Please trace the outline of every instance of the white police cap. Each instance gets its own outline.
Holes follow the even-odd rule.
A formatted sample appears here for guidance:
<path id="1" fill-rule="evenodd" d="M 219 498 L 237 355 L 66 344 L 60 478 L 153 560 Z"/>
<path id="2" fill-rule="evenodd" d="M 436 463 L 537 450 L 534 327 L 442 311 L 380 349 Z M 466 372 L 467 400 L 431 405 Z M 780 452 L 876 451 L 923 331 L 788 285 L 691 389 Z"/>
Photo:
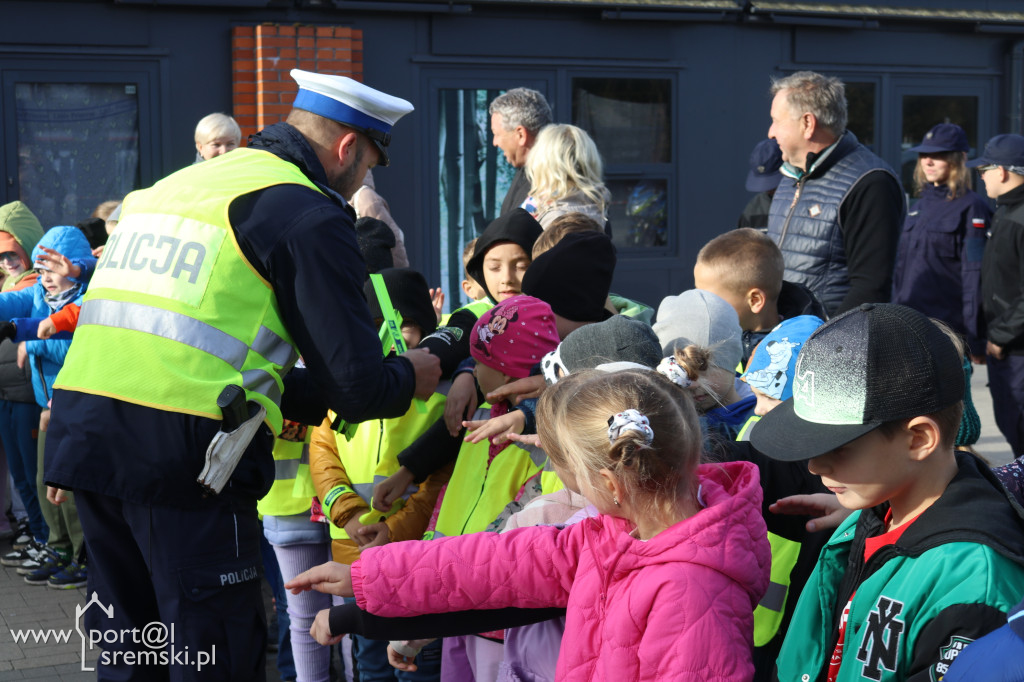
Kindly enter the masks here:
<path id="1" fill-rule="evenodd" d="M 383 93 L 347 77 L 320 74 L 292 68 L 290 74 L 300 87 L 292 107 L 314 113 L 357 130 L 371 139 L 380 151 L 381 161 L 379 165 L 388 166 L 389 160 L 386 148 L 390 142 L 390 132 L 392 127 L 400 118 L 414 110 L 413 105 L 406 100 Z"/>

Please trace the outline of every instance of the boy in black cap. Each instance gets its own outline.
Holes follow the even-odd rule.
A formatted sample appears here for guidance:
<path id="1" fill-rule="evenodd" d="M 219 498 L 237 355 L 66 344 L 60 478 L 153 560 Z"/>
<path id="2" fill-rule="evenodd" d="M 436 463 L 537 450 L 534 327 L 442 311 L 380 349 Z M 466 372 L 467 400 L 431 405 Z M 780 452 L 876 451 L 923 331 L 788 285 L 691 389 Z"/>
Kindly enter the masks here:
<path id="1" fill-rule="evenodd" d="M 1021 264 L 1024 260 L 1024 137 L 1012 134 L 994 136 L 986 145 L 982 156 L 965 164 L 978 170 L 989 197 L 995 199 L 998 207 L 993 219 L 989 241 L 982 259 L 981 302 L 986 329 L 987 344 L 986 349 L 990 391 L 997 425 L 1011 447 L 1014 456 L 1024 453 L 1024 284 L 1021 273 Z"/>
<path id="2" fill-rule="evenodd" d="M 1005 623 L 1005 615 L 1024 591 L 1024 521 L 1020 507 L 1012 503 L 989 470 L 972 455 L 953 451 L 960 420 L 964 382 L 958 353 L 946 335 L 923 315 L 901 305 L 865 304 L 822 325 L 808 340 L 798 356 L 793 397 L 766 415 L 752 430 L 751 444 L 769 457 L 786 461 L 809 460 L 808 467 L 853 512 L 826 545 L 798 603 L 776 666 L 779 680 L 939 680 L 961 649 L 977 638 Z"/>

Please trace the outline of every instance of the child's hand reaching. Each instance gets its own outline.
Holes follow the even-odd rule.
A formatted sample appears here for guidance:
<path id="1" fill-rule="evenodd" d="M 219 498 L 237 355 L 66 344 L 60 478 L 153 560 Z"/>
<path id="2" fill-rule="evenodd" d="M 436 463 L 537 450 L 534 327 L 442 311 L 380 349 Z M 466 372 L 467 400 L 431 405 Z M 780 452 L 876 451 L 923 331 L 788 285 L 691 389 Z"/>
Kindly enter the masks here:
<path id="1" fill-rule="evenodd" d="M 445 298 L 445 292 L 439 287 L 435 289 L 434 288 L 428 289 L 433 307 L 439 324 L 443 315 L 443 309 Z"/>
<path id="2" fill-rule="evenodd" d="M 542 445 L 540 441 L 539 435 L 535 433 L 531 434 L 518 434 L 512 433 L 508 435 L 508 439 L 515 442 L 542 449 Z"/>
<path id="3" fill-rule="evenodd" d="M 414 662 L 415 657 L 406 656 L 399 653 L 389 644 L 387 651 L 388 659 L 389 664 L 398 670 L 410 672 L 414 672 L 418 669 Z"/>
<path id="4" fill-rule="evenodd" d="M 462 422 L 464 426 L 472 432 L 465 438 L 465 442 L 476 443 L 486 438 L 495 444 L 500 444 L 509 439 L 510 434 L 520 434 L 525 426 L 525 414 L 519 410 L 513 410 L 504 415 L 486 420 L 468 421 Z"/>
<path id="5" fill-rule="evenodd" d="M 364 526 L 357 532 L 362 536 L 364 544 L 359 547 L 359 551 L 361 552 L 371 547 L 381 546 L 390 542 L 390 531 L 386 523 L 382 522 Z"/>
<path id="6" fill-rule="evenodd" d="M 403 465 L 397 472 L 374 487 L 372 498 L 372 504 L 375 510 L 386 512 L 390 510 L 394 502 L 414 481 L 415 475 Z"/>
<path id="7" fill-rule="evenodd" d="M 324 646 L 331 646 L 338 643 L 344 635 L 332 635 L 330 631 L 329 622 L 330 609 L 324 609 L 318 612 L 310 629 L 310 635 L 320 644 Z"/>
<path id="8" fill-rule="evenodd" d="M 836 495 L 828 493 L 816 493 L 818 494 L 795 495 L 782 498 L 769 506 L 769 511 L 778 514 L 812 516 L 816 517 L 806 523 L 806 529 L 810 532 L 836 528 L 853 512 L 840 504 Z"/>
<path id="9" fill-rule="evenodd" d="M 543 375 L 536 375 L 523 378 L 504 385 L 487 394 L 486 398 L 492 405 L 504 399 L 517 406 L 523 399 L 532 398 L 538 398 L 546 387 L 546 383 Z"/>
<path id="10" fill-rule="evenodd" d="M 295 595 L 311 590 L 343 597 L 354 597 L 351 578 L 351 566 L 331 561 L 310 569 L 300 574 L 283 586 Z"/>
<path id="11" fill-rule="evenodd" d="M 57 251 L 40 245 L 39 248 L 43 253 L 38 256 L 35 263 L 37 267 L 41 266 L 46 268 L 58 275 L 68 278 L 76 278 L 80 276 L 81 272 L 81 268 L 73 263 L 62 254 Z"/>
<path id="12" fill-rule="evenodd" d="M 449 390 L 446 401 L 444 415 L 445 422 L 452 437 L 457 437 L 462 428 L 462 421 L 477 410 L 477 390 L 475 380 L 471 372 L 464 372 L 456 376 Z"/>
<path id="13" fill-rule="evenodd" d="M 56 326 L 49 318 L 45 318 L 40 323 L 38 327 L 37 335 L 39 339 L 47 339 L 57 332 Z"/>
<path id="14" fill-rule="evenodd" d="M 360 547 L 367 542 L 366 537 L 360 533 L 365 526 L 361 521 L 361 517 L 367 510 L 363 508 L 352 516 L 344 525 L 344 529 L 350 538 Z"/>

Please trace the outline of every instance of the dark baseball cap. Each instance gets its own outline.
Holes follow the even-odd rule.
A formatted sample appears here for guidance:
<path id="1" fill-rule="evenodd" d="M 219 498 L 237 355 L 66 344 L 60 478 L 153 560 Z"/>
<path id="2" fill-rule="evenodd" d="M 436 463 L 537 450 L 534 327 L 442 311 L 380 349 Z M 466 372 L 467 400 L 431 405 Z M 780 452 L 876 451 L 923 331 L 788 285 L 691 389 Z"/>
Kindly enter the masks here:
<path id="1" fill-rule="evenodd" d="M 962 400 L 966 386 L 960 357 L 950 338 L 924 315 L 904 306 L 893 304 L 864 304 L 829 321 L 809 337 L 798 357 L 793 384 L 793 396 L 763 417 L 751 430 L 751 444 L 767 456 L 781 461 L 800 461 L 826 454 L 889 422 L 935 413 Z"/>
<path id="2" fill-rule="evenodd" d="M 967 162 L 966 166 L 972 168 L 987 165 L 993 165 L 1007 167 L 1011 166 L 1024 167 L 1024 136 L 1013 134 L 1001 134 L 990 139 L 986 144 L 982 155 L 978 158 Z"/>
<path id="3" fill-rule="evenodd" d="M 746 181 L 745 188 L 751 192 L 762 192 L 776 189 L 782 178 L 780 170 L 783 162 L 780 147 L 775 139 L 767 138 L 758 143 L 751 152 L 749 163 L 750 168 Z"/>
<path id="4" fill-rule="evenodd" d="M 969 151 L 970 147 L 965 131 L 958 125 L 950 123 L 942 123 L 935 126 L 928 131 L 919 145 L 911 148 L 907 151 L 921 153 L 929 153 L 959 151 L 965 152 Z"/>

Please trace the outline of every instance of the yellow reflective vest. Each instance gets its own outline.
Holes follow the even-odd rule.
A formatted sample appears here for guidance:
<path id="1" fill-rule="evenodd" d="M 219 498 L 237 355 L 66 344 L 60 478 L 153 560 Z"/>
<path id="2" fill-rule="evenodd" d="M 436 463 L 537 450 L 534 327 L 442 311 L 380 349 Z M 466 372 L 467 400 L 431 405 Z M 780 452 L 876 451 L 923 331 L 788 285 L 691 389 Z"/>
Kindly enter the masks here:
<path id="1" fill-rule="evenodd" d="M 426 402 L 427 410 L 423 413 L 411 406 L 406 414 L 397 418 L 372 420 L 360 423 L 349 430 L 350 439 L 341 433 L 334 433 L 338 456 L 349 483 L 332 487 L 324 496 L 322 503 L 326 517 L 331 518 L 331 506 L 344 495 L 358 495 L 362 500 L 363 505 L 371 509 L 368 516 L 373 517 L 363 520 L 366 524 L 380 522 L 396 513 L 420 486 L 415 484 L 410 486 L 388 512 L 382 512 L 372 509 L 372 495 L 374 486 L 398 471 L 400 467 L 397 456 L 443 415 L 446 398 L 445 393 L 434 393 Z M 332 522 L 330 526 L 331 539 L 350 539 L 346 531 Z M 336 416 L 330 412 L 327 418 L 332 422 Z"/>
<path id="2" fill-rule="evenodd" d="M 259 401 L 267 409 L 267 421 L 276 435 L 283 427 L 279 405 L 284 376 L 299 356 L 283 323 L 273 289 L 242 254 L 228 216 L 229 205 L 238 196 L 274 185 L 292 183 L 317 189 L 296 166 L 262 150 L 239 149 L 175 173 L 148 189 L 133 192 L 125 199 L 119 225 L 108 241 L 85 296 L 74 340 L 54 387 L 110 397 L 158 409 L 218 419 L 222 417 L 215 400 L 228 383 L 244 387 L 247 399 Z M 94 359 L 112 350 L 131 358 L 130 364 L 115 371 Z"/>
<path id="3" fill-rule="evenodd" d="M 780 627 L 785 611 L 785 605 L 791 583 L 791 574 L 798 560 L 801 544 L 768 531 L 767 536 L 771 549 L 772 558 L 769 587 L 754 611 L 754 647 L 765 646 L 774 638 Z M 750 429 L 762 418 L 756 415 L 749 418 L 736 437 L 737 442 L 749 440 Z"/>
<path id="4" fill-rule="evenodd" d="M 272 454 L 275 467 L 275 480 L 270 490 L 257 504 L 258 513 L 262 516 L 289 516 L 306 512 L 310 509 L 312 497 L 316 494 L 314 489 L 309 466 L 309 445 L 313 428 L 302 426 L 306 431 L 304 440 L 292 441 L 276 438 Z"/>
<path id="5" fill-rule="evenodd" d="M 462 535 L 485 530 L 516 497 L 527 482 L 545 468 L 547 457 L 542 450 L 522 447 L 514 443 L 503 449 L 492 459 L 489 454 L 489 442 L 484 440 L 475 444 L 465 442 L 459 452 L 451 478 L 438 503 L 436 523 L 425 535 L 424 539 Z M 490 407 L 484 404 L 474 416 L 474 420 L 489 419 Z"/>

